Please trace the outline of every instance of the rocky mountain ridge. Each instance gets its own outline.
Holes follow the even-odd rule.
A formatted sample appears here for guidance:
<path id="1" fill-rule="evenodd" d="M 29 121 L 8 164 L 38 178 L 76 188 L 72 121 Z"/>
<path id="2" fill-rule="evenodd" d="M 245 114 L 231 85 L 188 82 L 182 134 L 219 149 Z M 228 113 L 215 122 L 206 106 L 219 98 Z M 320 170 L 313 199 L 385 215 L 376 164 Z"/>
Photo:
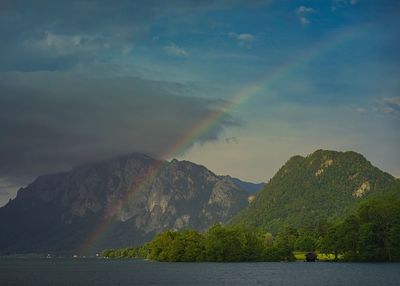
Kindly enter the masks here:
<path id="1" fill-rule="evenodd" d="M 77 251 L 84 240 L 102 226 L 107 220 L 109 225 L 108 230 L 92 249 L 94 251 L 108 247 L 118 247 L 141 243 L 151 238 L 157 233 L 165 229 L 179 229 L 190 228 L 202 230 L 217 222 L 225 223 L 248 204 L 249 193 L 241 188 L 228 176 L 218 176 L 204 167 L 187 161 L 173 160 L 169 162 L 155 159 L 143 154 L 136 153 L 96 163 L 77 167 L 68 172 L 41 176 L 25 188 L 20 189 L 16 198 L 0 209 L 0 226 L 3 231 L 0 235 L 0 253 L 59 251 L 64 252 Z"/>

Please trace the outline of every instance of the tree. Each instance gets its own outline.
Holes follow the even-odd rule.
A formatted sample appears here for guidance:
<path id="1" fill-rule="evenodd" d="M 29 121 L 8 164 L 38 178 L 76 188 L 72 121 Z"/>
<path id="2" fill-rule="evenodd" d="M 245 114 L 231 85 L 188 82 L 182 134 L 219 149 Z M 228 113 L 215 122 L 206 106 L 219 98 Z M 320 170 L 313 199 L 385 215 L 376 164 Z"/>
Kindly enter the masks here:
<path id="1" fill-rule="evenodd" d="M 295 241 L 294 245 L 294 249 L 304 251 L 315 251 L 316 247 L 316 239 L 313 237 L 309 235 L 300 235 Z"/>
<path id="2" fill-rule="evenodd" d="M 338 256 L 340 251 L 342 250 L 341 248 L 341 244 L 338 230 L 339 226 L 337 224 L 333 224 L 328 227 L 326 232 L 324 236 L 322 236 L 319 240 L 318 247 L 321 252 L 326 254 L 331 253 L 335 254 L 334 255 L 334 261 L 338 260 Z"/>
<path id="3" fill-rule="evenodd" d="M 334 252 L 337 259 L 338 253 L 343 253 L 345 260 L 378 261 L 400 261 L 400 199 L 393 196 L 386 196 L 378 198 L 371 198 L 361 204 L 357 210 L 343 221 L 329 228 L 327 233 L 321 240 L 320 249 L 325 252 Z"/>
<path id="4" fill-rule="evenodd" d="M 398 255 L 399 247 L 400 234 L 399 230 L 400 226 L 400 200 L 393 198 L 389 199 L 373 199 L 362 205 L 357 212 L 360 220 L 360 235 L 359 239 L 361 259 L 371 261 L 391 261 L 399 259 Z"/>

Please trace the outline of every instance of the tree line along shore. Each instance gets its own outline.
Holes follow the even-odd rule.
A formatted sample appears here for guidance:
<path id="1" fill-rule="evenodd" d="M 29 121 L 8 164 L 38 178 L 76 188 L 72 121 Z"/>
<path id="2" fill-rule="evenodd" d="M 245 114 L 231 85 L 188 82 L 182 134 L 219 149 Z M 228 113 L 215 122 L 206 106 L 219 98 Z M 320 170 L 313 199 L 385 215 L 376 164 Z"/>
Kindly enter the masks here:
<path id="1" fill-rule="evenodd" d="M 155 261 L 170 262 L 250 262 L 273 261 L 287 261 L 304 260 L 304 252 L 316 252 L 318 260 L 341 261 L 374 261 L 391 262 L 400 261 L 400 199 L 392 196 L 368 199 L 343 220 L 334 222 L 320 221 L 297 229 L 292 227 L 283 227 L 281 231 L 274 235 L 259 228 L 250 228 L 239 225 L 214 225 L 206 231 L 186 230 L 178 232 L 169 230 L 160 233 L 151 241 L 139 247 L 131 247 L 120 249 L 107 249 L 102 252 L 102 256 L 106 258 L 142 258 Z"/>

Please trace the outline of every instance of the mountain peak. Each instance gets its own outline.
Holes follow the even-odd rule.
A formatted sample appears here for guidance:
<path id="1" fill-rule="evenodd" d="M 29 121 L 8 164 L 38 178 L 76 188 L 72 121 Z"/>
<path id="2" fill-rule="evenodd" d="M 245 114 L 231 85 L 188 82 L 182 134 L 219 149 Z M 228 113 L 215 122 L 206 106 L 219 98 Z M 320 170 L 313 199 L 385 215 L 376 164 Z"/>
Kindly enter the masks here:
<path id="1" fill-rule="evenodd" d="M 396 184 L 396 179 L 389 174 L 382 171 L 375 167 L 360 154 L 352 151 L 342 152 L 326 150 L 318 150 L 305 157 L 295 155 L 287 161 L 248 207 L 233 220 L 251 225 L 264 227 L 270 231 L 276 231 L 285 225 L 297 227 L 320 220 L 332 219 L 344 217 L 354 205 L 374 194 L 385 192 Z"/>
<path id="2" fill-rule="evenodd" d="M 67 172 L 40 176 L 28 186 L 20 190 L 16 198 L 0 209 L 0 253 L 35 251 L 72 251 L 91 232 L 96 231 L 96 225 L 102 225 L 104 220 L 110 220 L 113 228 L 98 244 L 96 248 L 125 247 L 133 243 L 141 243 L 152 238 L 157 233 L 165 229 L 177 229 L 190 228 L 203 230 L 215 223 L 226 222 L 247 205 L 248 194 L 230 179 L 218 176 L 203 166 L 187 161 L 179 161 L 174 159 L 170 162 L 157 160 L 140 152 L 75 167 Z M 30 237 L 28 243 L 25 237 Z"/>
<path id="3" fill-rule="evenodd" d="M 319 149 L 305 157 L 308 158 L 331 158 L 329 159 L 340 157 L 346 157 L 346 159 L 349 159 L 354 160 L 354 159 L 367 161 L 365 157 L 361 154 L 354 151 L 342 151 L 328 150 Z"/>

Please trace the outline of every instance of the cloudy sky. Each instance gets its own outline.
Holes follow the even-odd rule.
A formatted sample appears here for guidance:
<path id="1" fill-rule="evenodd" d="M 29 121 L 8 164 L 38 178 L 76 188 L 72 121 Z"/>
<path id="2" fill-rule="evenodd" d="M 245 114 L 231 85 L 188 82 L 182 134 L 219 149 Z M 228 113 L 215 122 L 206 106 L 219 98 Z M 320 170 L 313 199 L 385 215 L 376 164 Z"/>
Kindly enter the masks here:
<path id="1" fill-rule="evenodd" d="M 250 181 L 267 181 L 290 156 L 297 154 L 306 155 L 317 149 L 354 150 L 363 154 L 374 164 L 396 176 L 400 176 L 400 31 L 400 1 L 335 0 L 317 1 L 242 1 L 238 0 L 172 1 L 155 0 L 137 1 L 60 1 L 47 0 L 37 1 L 2 0 L 0 8 L 0 206 L 15 194 L 16 190 L 41 174 L 66 170 L 76 165 L 136 151 L 148 153 L 158 157 L 186 159 L 202 164 L 219 174 L 228 174 Z M 219 116 L 179 148 L 174 148 L 203 121 L 219 111 Z"/>

